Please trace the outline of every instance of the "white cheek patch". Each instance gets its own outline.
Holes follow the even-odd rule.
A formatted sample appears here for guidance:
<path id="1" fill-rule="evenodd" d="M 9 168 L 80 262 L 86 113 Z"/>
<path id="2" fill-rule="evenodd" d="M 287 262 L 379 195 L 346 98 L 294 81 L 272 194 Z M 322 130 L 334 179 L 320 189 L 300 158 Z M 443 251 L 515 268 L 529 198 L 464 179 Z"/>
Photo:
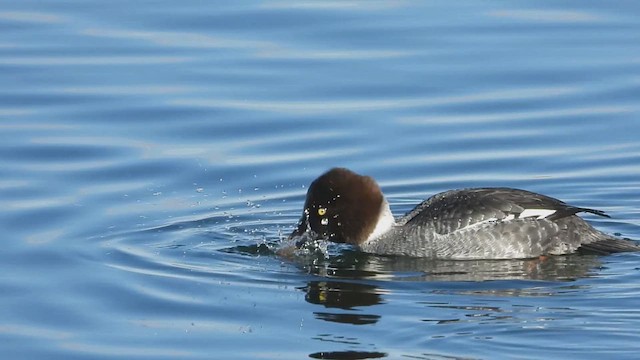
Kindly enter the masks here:
<path id="1" fill-rule="evenodd" d="M 538 219 L 543 219 L 557 212 L 555 211 L 557 210 L 541 209 L 526 209 L 521 213 L 519 214 L 519 218 L 535 217 Z"/>

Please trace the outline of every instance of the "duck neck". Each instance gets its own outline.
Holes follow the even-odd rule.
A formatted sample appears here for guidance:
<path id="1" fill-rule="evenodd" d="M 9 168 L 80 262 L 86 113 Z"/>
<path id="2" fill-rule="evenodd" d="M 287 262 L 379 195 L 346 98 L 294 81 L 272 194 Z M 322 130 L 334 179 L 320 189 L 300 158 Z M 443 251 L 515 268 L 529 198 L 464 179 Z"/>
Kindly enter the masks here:
<path id="1" fill-rule="evenodd" d="M 382 235 L 388 232 L 395 224 L 395 220 L 391 211 L 388 203 L 386 199 L 383 199 L 383 202 L 381 206 L 381 210 L 379 215 L 377 224 L 372 232 L 365 241 L 366 242 L 377 239 Z"/>

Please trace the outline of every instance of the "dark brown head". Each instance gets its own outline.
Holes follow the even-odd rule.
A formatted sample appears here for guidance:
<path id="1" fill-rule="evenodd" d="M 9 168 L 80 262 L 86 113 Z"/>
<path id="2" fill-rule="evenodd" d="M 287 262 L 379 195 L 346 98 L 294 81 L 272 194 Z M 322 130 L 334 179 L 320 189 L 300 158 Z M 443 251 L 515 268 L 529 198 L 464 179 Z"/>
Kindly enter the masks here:
<path id="1" fill-rule="evenodd" d="M 340 243 L 360 244 L 366 240 L 376 227 L 383 206 L 387 206 L 380 188 L 372 178 L 359 175 L 345 168 L 333 168 L 312 182 L 307 192 L 303 213 L 296 230 L 291 234 L 290 238 L 308 233 L 316 238 L 320 238 Z"/>

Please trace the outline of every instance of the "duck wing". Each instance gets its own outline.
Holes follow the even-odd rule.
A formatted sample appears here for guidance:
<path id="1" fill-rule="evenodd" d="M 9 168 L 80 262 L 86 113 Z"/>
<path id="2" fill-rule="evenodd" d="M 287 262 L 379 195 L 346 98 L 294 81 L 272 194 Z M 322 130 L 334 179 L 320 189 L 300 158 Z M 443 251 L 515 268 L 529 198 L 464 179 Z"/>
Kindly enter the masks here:
<path id="1" fill-rule="evenodd" d="M 398 221 L 399 225 L 411 224 L 433 228 L 437 234 L 449 234 L 459 230 L 465 229 L 490 222 L 504 222 L 518 219 L 545 220 L 554 222 L 581 212 L 586 212 L 601 216 L 608 217 L 603 211 L 592 209 L 572 206 L 554 198 L 524 190 L 508 188 L 474 188 L 470 189 L 454 190 L 437 194 L 426 200 L 409 212 Z"/>

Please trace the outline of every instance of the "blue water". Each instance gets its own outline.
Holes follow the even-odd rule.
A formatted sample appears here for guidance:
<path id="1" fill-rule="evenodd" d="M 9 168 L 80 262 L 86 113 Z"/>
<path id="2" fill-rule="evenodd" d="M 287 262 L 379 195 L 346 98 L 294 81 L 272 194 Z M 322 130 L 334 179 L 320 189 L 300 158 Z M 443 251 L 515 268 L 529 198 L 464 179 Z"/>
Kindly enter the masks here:
<path id="1" fill-rule="evenodd" d="M 282 257 L 273 250 L 293 228 L 300 214 L 307 184 L 329 167 L 345 166 L 378 179 L 397 216 L 435 192 L 461 187 L 510 186 L 545 193 L 571 203 L 606 210 L 612 219 L 585 216 L 597 229 L 640 240 L 640 6 L 639 2 L 535 1 L 394 1 L 259 1 L 82 1 L 74 2 L 22 0 L 0 3 L 0 352 L 5 359 L 358 359 L 637 358 L 640 350 L 640 254 L 556 257 L 543 261 L 440 262 L 359 254 L 347 249 L 324 256 Z"/>

